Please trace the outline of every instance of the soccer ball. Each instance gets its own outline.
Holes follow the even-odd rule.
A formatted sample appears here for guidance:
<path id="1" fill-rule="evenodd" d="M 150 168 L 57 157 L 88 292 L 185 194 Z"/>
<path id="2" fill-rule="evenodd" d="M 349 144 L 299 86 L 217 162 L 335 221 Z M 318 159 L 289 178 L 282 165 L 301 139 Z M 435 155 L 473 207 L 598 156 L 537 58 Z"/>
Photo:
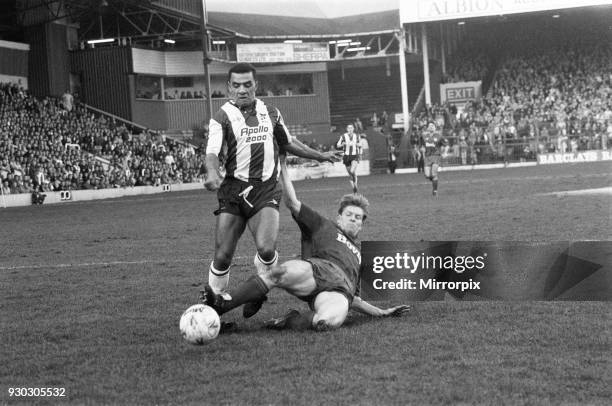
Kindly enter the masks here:
<path id="1" fill-rule="evenodd" d="M 215 310 L 209 306 L 202 304 L 197 304 L 188 308 L 181 316 L 179 325 L 182 336 L 187 341 L 192 344 L 204 344 L 216 338 L 219 333 L 221 324 L 219 316 Z"/>

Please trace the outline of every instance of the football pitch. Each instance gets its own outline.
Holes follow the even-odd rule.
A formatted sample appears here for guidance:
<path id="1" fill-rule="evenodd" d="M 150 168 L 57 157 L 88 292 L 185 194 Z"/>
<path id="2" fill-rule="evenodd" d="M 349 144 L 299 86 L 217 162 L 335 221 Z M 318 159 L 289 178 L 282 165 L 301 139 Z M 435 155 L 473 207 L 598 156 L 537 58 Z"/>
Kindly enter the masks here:
<path id="1" fill-rule="evenodd" d="M 375 319 L 353 313 L 341 329 L 324 333 L 265 330 L 261 322 L 284 313 L 290 308 L 307 309 L 305 304 L 280 291 L 271 292 L 269 300 L 253 319 L 243 320 L 240 310 L 225 315 L 223 319 L 238 322 L 238 331 L 222 335 L 204 347 L 190 345 L 181 338 L 177 324 L 182 311 L 196 302 L 213 253 L 216 195 L 202 190 L 88 202 L 0 209 L 0 404 L 210 405 L 423 404 L 609 404 L 612 394 L 612 311 L 609 301 L 427 301 L 414 303 L 414 310 L 403 318 Z M 441 173 L 439 197 L 431 197 L 431 186 L 421 174 L 377 175 L 360 178 L 361 189 L 372 205 L 360 239 L 376 241 L 464 240 L 508 241 L 612 240 L 612 195 L 604 190 L 612 185 L 612 164 L 604 162 Z M 335 217 L 338 197 L 350 191 L 347 177 L 295 182 L 298 198 L 330 217 Z M 253 273 L 254 244 L 247 229 L 239 244 L 231 274 L 232 287 Z M 299 230 L 283 205 L 278 248 L 282 261 L 299 254 Z M 63 388 L 61 397 L 10 396 L 11 388 Z"/>

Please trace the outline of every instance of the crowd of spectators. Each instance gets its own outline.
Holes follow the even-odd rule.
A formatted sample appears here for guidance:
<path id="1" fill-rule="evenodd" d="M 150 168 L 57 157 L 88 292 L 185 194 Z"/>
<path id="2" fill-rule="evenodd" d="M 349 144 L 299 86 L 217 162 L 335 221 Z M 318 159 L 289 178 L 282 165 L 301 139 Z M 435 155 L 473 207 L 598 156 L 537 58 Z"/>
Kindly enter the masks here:
<path id="1" fill-rule="evenodd" d="M 551 31 L 548 37 L 533 41 L 534 34 L 526 31 L 516 34 L 500 56 L 496 77 L 489 92 L 481 100 L 468 102 L 461 111 L 449 104 L 429 106 L 412 119 L 412 141 L 414 156 L 418 155 L 420 135 L 425 131 L 437 131 L 444 135 L 443 158 L 462 164 L 515 159 L 535 159 L 535 153 L 562 152 L 609 148 L 612 142 L 612 44 L 594 36 L 590 37 L 567 30 L 567 36 Z M 203 151 L 147 131 L 140 131 L 100 115 L 94 114 L 64 95 L 61 99 L 49 97 L 38 99 L 19 86 L 12 84 L 0 84 L 0 182 L 4 194 L 85 189 L 95 189 L 155 185 L 197 181 L 203 174 Z M 455 61 L 450 61 L 447 81 L 483 80 L 492 64 L 480 47 L 466 46 Z M 375 127 L 385 126 L 390 121 L 387 112 L 373 114 L 368 123 Z M 313 140 L 310 147 L 322 150 L 330 148 Z M 364 124 L 357 118 L 354 125 L 360 133 Z"/>
<path id="2" fill-rule="evenodd" d="M 553 38 L 549 41 L 530 42 L 530 47 L 518 39 L 515 47 L 510 47 L 501 62 L 495 80 L 489 93 L 480 100 L 467 103 L 459 114 L 453 105 L 435 105 L 425 109 L 412 122 L 413 145 L 418 145 L 420 134 L 424 131 L 438 131 L 444 135 L 446 143 L 442 153 L 452 161 L 463 163 L 477 163 L 488 160 L 535 159 L 535 153 L 558 152 L 575 152 L 584 150 L 609 148 L 612 137 L 612 44 L 595 39 L 570 40 L 563 38 Z M 469 76 L 456 76 L 456 80 L 474 80 Z"/>
<path id="3" fill-rule="evenodd" d="M 467 81 L 475 81 L 484 80 L 488 73 L 492 63 L 490 54 L 484 50 L 481 42 L 466 42 L 449 62 L 445 73 L 442 77 L 442 83 L 451 83 Z"/>
<path id="4" fill-rule="evenodd" d="M 174 100 L 197 99 L 206 99 L 206 93 L 202 90 L 195 90 L 190 89 L 178 91 L 180 90 L 174 88 L 174 92 L 170 91 L 165 91 L 164 96 L 165 100 Z M 213 92 L 213 97 L 219 97 L 214 94 Z"/>
<path id="5" fill-rule="evenodd" d="M 0 84 L 0 177 L 3 194 L 26 193 L 37 191 L 55 191 L 85 189 L 98 189 L 165 184 L 196 181 L 202 176 L 203 154 L 188 145 L 179 143 L 147 131 L 137 131 L 113 120 L 92 113 L 77 103 L 69 111 L 60 99 L 49 97 L 38 99 L 15 84 Z"/>

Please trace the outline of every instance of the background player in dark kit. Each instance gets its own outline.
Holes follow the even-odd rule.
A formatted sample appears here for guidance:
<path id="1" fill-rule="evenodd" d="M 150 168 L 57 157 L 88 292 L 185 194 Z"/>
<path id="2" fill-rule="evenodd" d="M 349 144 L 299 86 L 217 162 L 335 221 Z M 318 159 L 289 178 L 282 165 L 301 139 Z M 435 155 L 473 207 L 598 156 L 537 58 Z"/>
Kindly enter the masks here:
<path id="1" fill-rule="evenodd" d="M 426 178 L 432 182 L 432 194 L 437 197 L 438 189 L 438 174 L 441 158 L 441 148 L 443 141 L 443 137 L 440 132 L 436 129 L 435 124 L 431 123 L 426 131 L 425 130 L 422 136 L 424 149 L 424 174 Z"/>

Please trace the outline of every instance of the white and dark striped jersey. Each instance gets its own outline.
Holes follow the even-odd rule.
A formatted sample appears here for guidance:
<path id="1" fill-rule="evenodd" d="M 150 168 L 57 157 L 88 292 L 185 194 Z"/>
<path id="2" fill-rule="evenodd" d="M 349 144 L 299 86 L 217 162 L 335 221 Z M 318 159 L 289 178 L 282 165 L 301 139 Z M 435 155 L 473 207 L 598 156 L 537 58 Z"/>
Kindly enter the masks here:
<path id="1" fill-rule="evenodd" d="M 344 148 L 344 155 L 360 155 L 362 147 L 361 143 L 361 139 L 359 135 L 355 133 L 351 134 L 347 132 L 342 135 L 339 139 L 337 143 L 337 148 Z"/>
<path id="2" fill-rule="evenodd" d="M 264 104 L 262 100 L 256 99 L 254 109 L 251 105 L 247 110 L 238 108 L 231 102 L 226 102 L 210 121 L 209 128 L 209 138 L 205 154 L 213 154 L 218 156 L 223 151 L 225 158 L 226 177 L 232 177 L 244 181 L 266 181 L 270 179 L 277 180 L 280 173 L 279 148 L 292 142 L 291 136 L 278 109 Z"/>

